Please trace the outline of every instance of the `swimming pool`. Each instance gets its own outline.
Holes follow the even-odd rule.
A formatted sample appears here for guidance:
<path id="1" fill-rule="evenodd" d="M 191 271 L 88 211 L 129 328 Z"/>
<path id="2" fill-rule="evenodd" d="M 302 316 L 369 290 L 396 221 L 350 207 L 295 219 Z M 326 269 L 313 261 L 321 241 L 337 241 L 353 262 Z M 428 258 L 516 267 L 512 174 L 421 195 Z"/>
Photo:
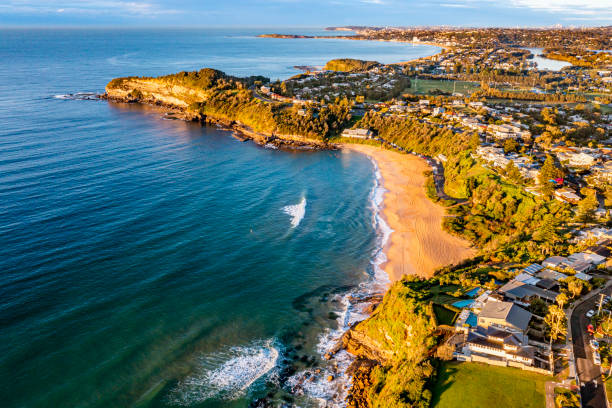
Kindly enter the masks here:
<path id="1" fill-rule="evenodd" d="M 466 308 L 471 306 L 474 302 L 474 300 L 472 299 L 468 299 L 464 300 L 461 300 L 453 303 L 452 305 L 459 308 Z"/>

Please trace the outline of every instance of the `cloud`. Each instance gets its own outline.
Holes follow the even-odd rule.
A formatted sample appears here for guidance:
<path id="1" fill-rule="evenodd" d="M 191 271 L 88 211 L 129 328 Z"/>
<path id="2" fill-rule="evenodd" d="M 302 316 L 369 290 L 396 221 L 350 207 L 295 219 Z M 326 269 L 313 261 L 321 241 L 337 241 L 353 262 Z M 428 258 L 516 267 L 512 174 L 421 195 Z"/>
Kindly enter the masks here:
<path id="1" fill-rule="evenodd" d="M 475 6 L 470 4 L 458 3 L 443 3 L 439 4 L 440 7 L 455 8 L 475 8 Z"/>
<path id="2" fill-rule="evenodd" d="M 379 5 L 383 5 L 387 3 L 383 0 L 361 0 L 362 3 L 372 4 Z"/>
<path id="3" fill-rule="evenodd" d="M 8 4 L 0 5 L 0 13 L 17 13 L 40 14 L 60 13 L 69 14 L 105 14 L 109 15 L 124 14 L 135 16 L 152 16 L 174 14 L 182 13 L 181 11 L 173 9 L 166 8 L 156 3 L 139 1 L 105 0 L 86 0 L 82 1 L 72 0 L 9 0 Z"/>
<path id="4" fill-rule="evenodd" d="M 526 8 L 537 11 L 542 11 L 555 14 L 566 14 L 571 19 L 572 15 L 591 15 L 595 17 L 599 20 L 607 18 L 612 18 L 612 3 L 608 0 L 492 0 L 500 5 L 510 5 L 519 8 Z"/>

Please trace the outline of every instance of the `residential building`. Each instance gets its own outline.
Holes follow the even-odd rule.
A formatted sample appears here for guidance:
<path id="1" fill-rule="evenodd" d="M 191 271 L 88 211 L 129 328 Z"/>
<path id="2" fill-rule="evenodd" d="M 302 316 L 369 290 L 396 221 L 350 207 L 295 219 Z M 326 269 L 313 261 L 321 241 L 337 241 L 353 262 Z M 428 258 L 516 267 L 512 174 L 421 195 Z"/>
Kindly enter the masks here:
<path id="1" fill-rule="evenodd" d="M 524 309 L 511 302 L 487 301 L 484 305 L 478 316 L 478 326 L 486 328 L 493 327 L 509 329 L 522 335 L 526 333 L 532 314 Z"/>
<path id="2" fill-rule="evenodd" d="M 342 132 L 341 136 L 346 137 L 356 138 L 363 139 L 368 139 L 372 138 L 373 134 L 371 130 L 367 129 L 359 128 L 355 129 L 346 129 Z"/>

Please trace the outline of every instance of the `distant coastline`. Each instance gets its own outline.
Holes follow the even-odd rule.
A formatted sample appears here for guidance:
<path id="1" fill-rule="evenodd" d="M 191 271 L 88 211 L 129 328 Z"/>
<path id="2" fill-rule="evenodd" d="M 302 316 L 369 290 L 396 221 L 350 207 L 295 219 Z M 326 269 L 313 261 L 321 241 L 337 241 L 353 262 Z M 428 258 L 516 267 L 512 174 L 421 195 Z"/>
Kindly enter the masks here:
<path id="1" fill-rule="evenodd" d="M 291 39 L 333 39 L 342 40 L 365 41 L 393 42 L 417 45 L 427 45 L 440 48 L 440 51 L 428 56 L 415 58 L 407 60 L 391 63 L 386 65 L 403 64 L 407 64 L 416 61 L 428 59 L 445 51 L 452 47 L 439 43 L 418 41 L 420 42 L 397 40 L 390 40 L 365 38 L 354 35 L 336 35 L 338 36 L 331 35 L 327 36 L 315 35 L 303 35 L 289 34 L 271 33 L 269 34 L 261 34 L 256 36 L 260 38 Z M 332 31 L 352 31 L 352 29 L 346 29 L 333 27 L 325 29 Z"/>

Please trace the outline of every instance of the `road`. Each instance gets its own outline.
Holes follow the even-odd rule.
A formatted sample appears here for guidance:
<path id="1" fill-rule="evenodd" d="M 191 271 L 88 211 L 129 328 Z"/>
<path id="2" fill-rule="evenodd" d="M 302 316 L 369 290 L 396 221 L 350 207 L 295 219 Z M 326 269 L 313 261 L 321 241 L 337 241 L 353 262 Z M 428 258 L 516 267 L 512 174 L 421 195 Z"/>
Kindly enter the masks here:
<path id="1" fill-rule="evenodd" d="M 601 368 L 593 363 L 592 350 L 589 345 L 590 337 L 586 330 L 590 320 L 586 317 L 586 313 L 591 309 L 596 309 L 600 297 L 597 295 L 585 301 L 576 307 L 571 316 L 571 332 L 577 373 L 581 383 L 582 408 L 606 408 L 607 405 L 604 385 L 601 380 Z M 609 295 L 612 288 L 605 288 L 604 292 Z"/>

